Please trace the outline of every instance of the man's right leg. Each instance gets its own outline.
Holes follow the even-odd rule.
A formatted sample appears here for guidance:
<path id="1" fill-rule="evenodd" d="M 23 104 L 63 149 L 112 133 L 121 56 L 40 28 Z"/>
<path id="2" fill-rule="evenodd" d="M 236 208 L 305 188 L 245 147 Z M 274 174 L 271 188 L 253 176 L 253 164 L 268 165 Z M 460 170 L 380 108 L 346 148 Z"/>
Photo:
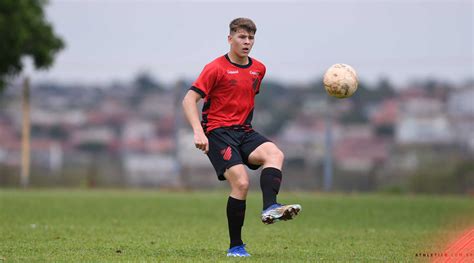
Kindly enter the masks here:
<path id="1" fill-rule="evenodd" d="M 227 215 L 229 232 L 230 240 L 230 248 L 238 246 L 243 246 L 243 242 L 241 236 L 241 232 L 244 221 L 245 216 L 246 204 L 246 200 L 249 184 L 249 180 L 248 175 L 243 164 L 239 164 L 233 166 L 226 170 L 227 171 L 223 174 L 229 183 L 231 188 L 231 192 L 228 199 L 227 208 Z"/>
<path id="2" fill-rule="evenodd" d="M 226 256 L 232 256 L 243 257 L 250 256 L 246 251 L 241 236 L 241 232 L 244 220 L 246 207 L 246 198 L 248 189 L 249 181 L 247 173 L 244 167 L 237 143 L 239 134 L 223 128 L 219 128 L 211 131 L 208 135 L 209 143 L 209 151 L 207 154 L 215 170 L 219 180 L 227 180 L 231 187 L 231 192 L 227 204 L 227 215 L 230 240 L 230 247 Z"/>

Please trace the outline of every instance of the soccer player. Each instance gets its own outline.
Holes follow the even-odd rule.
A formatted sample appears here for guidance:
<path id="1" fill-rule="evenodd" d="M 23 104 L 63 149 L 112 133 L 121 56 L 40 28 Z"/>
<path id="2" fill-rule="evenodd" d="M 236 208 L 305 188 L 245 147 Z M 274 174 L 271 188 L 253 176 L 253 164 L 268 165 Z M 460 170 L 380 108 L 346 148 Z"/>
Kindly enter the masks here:
<path id="1" fill-rule="evenodd" d="M 259 61 L 248 56 L 251 50 L 255 40 L 256 27 L 253 21 L 247 18 L 236 18 L 230 24 L 230 33 L 227 39 L 231 49 L 227 54 L 217 58 L 205 66 L 203 70 L 183 99 L 183 108 L 186 116 L 193 129 L 195 146 L 206 153 L 215 169 L 219 180 L 228 180 L 231 190 L 227 205 L 227 215 L 230 240 L 230 247 L 227 252 L 227 256 L 249 257 L 241 237 L 241 232 L 244 221 L 246 206 L 246 200 L 249 184 L 249 177 L 245 169 L 244 165 L 254 170 L 263 165 L 260 178 L 260 184 L 263 196 L 263 208 L 261 219 L 263 223 L 270 224 L 282 220 L 289 220 L 295 217 L 301 209 L 301 205 L 283 205 L 278 203 L 276 198 L 280 188 L 284 156 L 281 150 L 271 141 L 252 129 L 251 123 L 254 109 L 254 96 L 260 92 L 260 85 L 266 71 L 265 66 Z M 204 104 L 202 110 L 202 119 L 200 123 L 197 104 L 204 97 Z"/>

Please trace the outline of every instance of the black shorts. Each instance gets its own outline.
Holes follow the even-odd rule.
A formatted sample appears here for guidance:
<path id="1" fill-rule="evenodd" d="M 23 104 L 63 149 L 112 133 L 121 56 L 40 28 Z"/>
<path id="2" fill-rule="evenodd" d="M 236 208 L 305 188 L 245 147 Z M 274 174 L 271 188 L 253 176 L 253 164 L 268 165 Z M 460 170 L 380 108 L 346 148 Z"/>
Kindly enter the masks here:
<path id="1" fill-rule="evenodd" d="M 251 131 L 235 130 L 231 128 L 218 128 L 209 132 L 207 135 L 209 143 L 209 150 L 207 154 L 217 174 L 219 180 L 226 180 L 224 174 L 227 169 L 238 164 L 246 164 L 250 169 L 255 170 L 261 166 L 248 163 L 248 157 L 257 147 L 266 142 L 270 142 L 270 140 L 261 135 L 257 132 L 252 130 Z"/>

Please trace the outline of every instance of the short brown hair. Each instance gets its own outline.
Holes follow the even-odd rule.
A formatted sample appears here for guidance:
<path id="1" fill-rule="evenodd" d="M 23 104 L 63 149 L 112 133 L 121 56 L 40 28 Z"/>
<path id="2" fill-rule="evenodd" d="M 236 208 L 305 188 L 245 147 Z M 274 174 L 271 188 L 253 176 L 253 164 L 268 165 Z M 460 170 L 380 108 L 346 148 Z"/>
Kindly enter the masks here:
<path id="1" fill-rule="evenodd" d="M 248 18 L 237 18 L 233 20 L 232 20 L 230 24 L 229 23 L 230 34 L 237 32 L 239 29 L 243 29 L 250 33 L 251 33 L 255 34 L 257 30 L 255 23 L 250 19 Z"/>

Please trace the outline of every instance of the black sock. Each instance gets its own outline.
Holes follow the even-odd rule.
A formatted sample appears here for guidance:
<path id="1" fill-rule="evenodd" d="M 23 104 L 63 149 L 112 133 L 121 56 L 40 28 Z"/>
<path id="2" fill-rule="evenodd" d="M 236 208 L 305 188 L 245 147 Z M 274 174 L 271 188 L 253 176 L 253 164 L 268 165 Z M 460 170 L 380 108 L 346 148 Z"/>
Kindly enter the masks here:
<path id="1" fill-rule="evenodd" d="M 268 167 L 264 169 L 263 168 L 260 179 L 260 184 L 262 192 L 263 198 L 263 210 L 276 203 L 276 197 L 279 191 L 282 177 L 282 173 L 278 168 Z"/>
<path id="2" fill-rule="evenodd" d="M 241 237 L 241 230 L 244 222 L 246 206 L 246 200 L 239 200 L 229 196 L 227 206 L 227 215 L 229 232 L 230 240 L 230 248 L 243 244 Z"/>

